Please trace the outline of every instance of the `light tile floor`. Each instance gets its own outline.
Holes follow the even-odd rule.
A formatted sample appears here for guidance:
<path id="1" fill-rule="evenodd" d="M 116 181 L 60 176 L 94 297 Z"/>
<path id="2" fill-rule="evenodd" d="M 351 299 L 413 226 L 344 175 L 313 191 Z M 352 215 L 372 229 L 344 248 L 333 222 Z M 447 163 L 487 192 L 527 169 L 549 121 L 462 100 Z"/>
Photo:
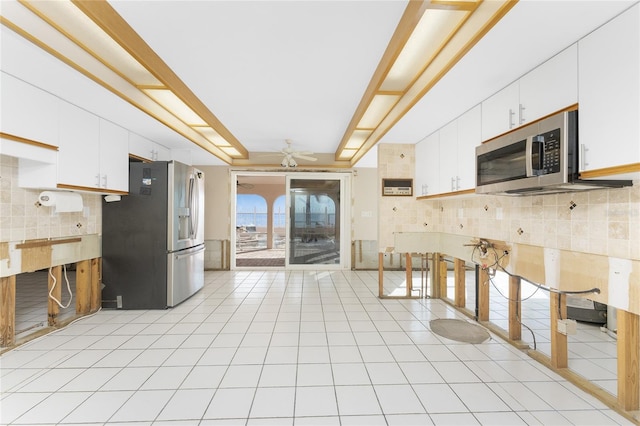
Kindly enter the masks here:
<path id="1" fill-rule="evenodd" d="M 381 300 L 377 298 L 377 271 L 270 271 L 207 271 L 205 288 L 174 309 L 159 311 L 104 310 L 0 356 L 1 382 L 0 423 L 10 425 L 32 424 L 239 425 L 321 425 L 536 424 L 632 424 L 594 398 L 498 338 L 474 346 L 440 338 L 428 329 L 431 318 L 466 318 L 440 300 Z"/>

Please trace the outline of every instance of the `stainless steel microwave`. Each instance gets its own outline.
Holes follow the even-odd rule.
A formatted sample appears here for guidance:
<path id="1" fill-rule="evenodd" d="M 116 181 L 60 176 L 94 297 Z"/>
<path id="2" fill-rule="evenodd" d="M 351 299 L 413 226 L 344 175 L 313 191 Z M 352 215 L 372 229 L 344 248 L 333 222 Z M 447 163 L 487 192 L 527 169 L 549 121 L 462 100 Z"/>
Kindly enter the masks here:
<path id="1" fill-rule="evenodd" d="M 578 110 L 559 113 L 530 124 L 485 143 L 476 148 L 476 193 L 489 194 L 519 195 L 576 191 L 610 187 L 631 186 L 632 180 L 580 180 L 578 165 Z"/>

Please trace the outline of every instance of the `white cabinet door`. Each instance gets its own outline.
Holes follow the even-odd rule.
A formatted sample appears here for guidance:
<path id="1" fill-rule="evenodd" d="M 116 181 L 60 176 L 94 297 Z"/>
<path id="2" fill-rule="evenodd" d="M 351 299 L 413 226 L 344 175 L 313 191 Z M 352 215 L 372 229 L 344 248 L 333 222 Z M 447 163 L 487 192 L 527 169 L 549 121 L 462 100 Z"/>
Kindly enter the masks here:
<path id="1" fill-rule="evenodd" d="M 457 170 L 457 179 L 456 186 L 457 190 L 466 190 L 475 188 L 476 182 L 475 149 L 481 142 L 481 129 L 482 125 L 481 108 L 479 104 L 477 106 L 468 111 L 458 118 Z"/>
<path id="2" fill-rule="evenodd" d="M 100 163 L 100 189 L 121 191 L 128 192 L 128 183 L 129 165 L 128 156 L 129 132 L 125 129 L 105 120 L 100 119 L 100 149 L 99 153 Z"/>
<path id="3" fill-rule="evenodd" d="M 99 130 L 100 126 L 98 117 L 66 102 L 61 102 L 59 107 L 60 115 L 59 149 L 58 162 L 58 184 L 92 188 L 100 188 L 99 155 Z"/>
<path id="4" fill-rule="evenodd" d="M 457 159 L 458 151 L 458 124 L 456 119 L 440 129 L 439 148 L 440 168 L 439 185 L 437 189 L 437 193 L 446 193 L 456 191 L 458 171 Z"/>
<path id="5" fill-rule="evenodd" d="M 485 141 L 508 131 L 518 126 L 519 104 L 519 82 L 516 81 L 482 102 L 482 140 Z"/>
<path id="6" fill-rule="evenodd" d="M 418 164 L 416 164 L 416 168 L 421 167 L 425 169 L 422 171 L 425 181 L 421 192 L 426 192 L 422 195 L 434 195 L 439 193 L 440 177 L 439 132 L 436 132 L 426 138 L 421 142 L 426 150 L 426 157 Z"/>
<path id="7" fill-rule="evenodd" d="M 415 151 L 414 195 L 418 197 L 420 196 L 427 195 L 427 169 L 426 165 L 430 152 L 429 153 L 427 142 L 423 140 L 415 145 Z"/>
<path id="8" fill-rule="evenodd" d="M 171 150 L 159 144 L 155 143 L 154 142 L 153 152 L 154 150 L 155 160 L 153 161 L 170 161 L 171 159 Z"/>
<path id="9" fill-rule="evenodd" d="M 1 88 L 2 94 L 0 98 L 2 115 L 0 121 L 0 130 L 4 133 L 37 142 L 54 146 L 58 146 L 58 128 L 59 112 L 58 107 L 59 99 L 44 91 L 5 73 L 1 73 Z"/>
<path id="10" fill-rule="evenodd" d="M 129 132 L 128 137 L 128 145 L 129 153 L 138 158 L 149 161 L 153 161 L 154 151 L 153 146 L 153 142 L 137 134 Z"/>
<path id="11" fill-rule="evenodd" d="M 635 6 L 579 41 L 579 135 L 581 147 L 580 171 L 586 171 L 640 162 L 640 66 L 640 4 Z"/>
<path id="12" fill-rule="evenodd" d="M 533 121 L 577 103 L 578 99 L 578 49 L 576 43 L 534 69 L 522 77 L 519 83 L 520 96 L 519 125 Z"/>

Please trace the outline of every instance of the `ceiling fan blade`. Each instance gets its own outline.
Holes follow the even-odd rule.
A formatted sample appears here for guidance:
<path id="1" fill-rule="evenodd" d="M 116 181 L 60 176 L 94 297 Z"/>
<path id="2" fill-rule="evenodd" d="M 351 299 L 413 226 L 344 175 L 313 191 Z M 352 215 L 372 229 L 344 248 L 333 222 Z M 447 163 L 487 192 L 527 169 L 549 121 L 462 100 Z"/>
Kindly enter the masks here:
<path id="1" fill-rule="evenodd" d="M 317 161 L 317 158 L 308 156 L 301 153 L 294 153 L 293 152 L 292 157 L 309 161 Z"/>

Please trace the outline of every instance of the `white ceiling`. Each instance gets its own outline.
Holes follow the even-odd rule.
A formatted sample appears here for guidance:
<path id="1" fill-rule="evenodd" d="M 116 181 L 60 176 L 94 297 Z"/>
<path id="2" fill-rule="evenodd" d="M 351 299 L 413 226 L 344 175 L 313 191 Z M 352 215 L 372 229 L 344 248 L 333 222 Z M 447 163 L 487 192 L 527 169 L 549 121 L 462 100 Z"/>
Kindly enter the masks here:
<path id="1" fill-rule="evenodd" d="M 285 139 L 292 139 L 294 148 L 322 153 L 334 153 L 398 22 L 407 2 L 395 0 L 327 1 L 112 1 L 111 4 L 250 152 L 276 151 L 283 147 Z M 633 1 L 581 1 L 522 0 L 380 141 L 387 143 L 415 143 L 637 2 Z M 2 69 L 128 129 L 173 149 L 190 149 L 193 163 L 201 165 L 224 164 L 216 158 L 2 26 Z M 355 166 L 376 167 L 375 148 Z"/>

